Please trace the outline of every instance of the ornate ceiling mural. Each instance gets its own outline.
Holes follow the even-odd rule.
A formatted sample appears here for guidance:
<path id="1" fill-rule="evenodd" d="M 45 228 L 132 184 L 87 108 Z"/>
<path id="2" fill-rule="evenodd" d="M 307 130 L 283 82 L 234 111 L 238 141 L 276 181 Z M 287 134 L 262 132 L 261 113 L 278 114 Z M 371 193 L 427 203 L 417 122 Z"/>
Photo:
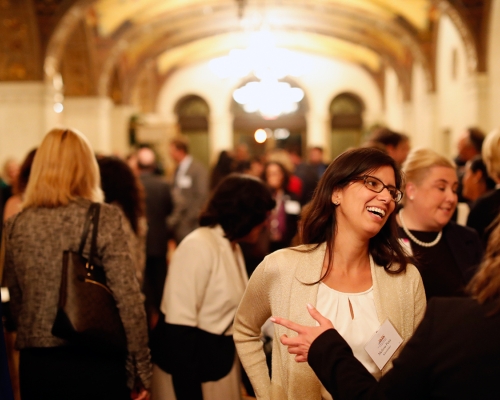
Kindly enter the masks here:
<path id="1" fill-rule="evenodd" d="M 482 71 L 485 67 L 485 36 L 490 0 L 201 0 L 0 0 L 0 30 L 2 51 L 9 56 L 0 60 L 0 80 L 42 79 L 44 73 L 48 82 L 61 74 L 69 95 L 106 95 L 124 102 L 130 101 L 133 86 L 148 79 L 157 80 L 146 84 L 156 86 L 179 68 L 225 55 L 232 49 L 245 49 L 253 32 L 265 30 L 273 33 L 277 46 L 306 54 L 336 59 L 359 65 L 379 81 L 384 69 L 389 67 L 394 70 L 401 84 L 404 98 L 409 100 L 412 68 L 415 63 L 422 66 L 426 77 L 428 90 L 434 90 L 435 39 L 440 13 L 448 13 L 457 26 L 467 47 L 470 69 Z"/>

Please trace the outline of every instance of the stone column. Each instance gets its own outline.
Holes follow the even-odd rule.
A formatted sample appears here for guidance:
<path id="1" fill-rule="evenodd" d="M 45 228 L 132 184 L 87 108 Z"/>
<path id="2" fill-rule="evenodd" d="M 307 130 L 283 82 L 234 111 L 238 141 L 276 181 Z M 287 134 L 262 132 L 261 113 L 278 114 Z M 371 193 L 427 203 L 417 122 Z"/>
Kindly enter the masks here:
<path id="1" fill-rule="evenodd" d="M 490 81 L 486 73 L 477 73 L 469 78 L 468 92 L 470 97 L 470 101 L 475 104 L 474 114 L 472 117 L 475 122 L 475 125 L 487 132 L 494 128 L 491 124 L 491 120 L 490 115 L 491 111 L 490 104 L 490 92 L 491 88 Z"/>
<path id="2" fill-rule="evenodd" d="M 13 157 L 21 161 L 29 150 L 39 145 L 41 140 L 46 132 L 45 117 L 46 119 L 45 86 L 43 82 L 32 81 L 28 82 L 0 82 L 0 164 L 8 157 Z"/>
<path id="3" fill-rule="evenodd" d="M 223 114 L 210 115 L 208 131 L 209 133 L 209 148 L 210 160 L 216 160 L 219 154 L 223 150 L 232 150 L 234 146 L 233 123 L 233 114 L 227 112 Z"/>
<path id="4" fill-rule="evenodd" d="M 331 131 L 330 126 L 330 117 L 327 111 L 329 106 L 324 105 L 323 109 L 314 109 L 306 113 L 307 133 L 307 147 L 318 146 L 324 148 L 324 155 L 326 159 L 330 159 L 331 155 L 330 136 Z"/>
<path id="5" fill-rule="evenodd" d="M 106 97 L 66 97 L 64 101 L 64 124 L 69 127 L 78 129 L 88 138 L 95 152 L 99 153 L 108 154 L 112 152 L 111 112 L 113 104 L 111 99 Z"/>
<path id="6" fill-rule="evenodd" d="M 127 155 L 130 150 L 129 137 L 129 127 L 130 119 L 137 111 L 135 107 L 128 105 L 118 105 L 111 108 L 111 121 L 110 125 L 111 131 L 111 151 L 112 153 L 122 157 Z"/>

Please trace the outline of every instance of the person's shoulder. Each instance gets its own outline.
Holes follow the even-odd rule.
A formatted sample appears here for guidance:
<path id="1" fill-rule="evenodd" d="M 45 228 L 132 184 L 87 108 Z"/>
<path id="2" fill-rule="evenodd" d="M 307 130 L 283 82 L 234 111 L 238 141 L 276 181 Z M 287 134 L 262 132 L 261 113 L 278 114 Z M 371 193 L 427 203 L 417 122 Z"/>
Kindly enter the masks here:
<path id="1" fill-rule="evenodd" d="M 452 232 L 457 234 L 463 237 L 475 237 L 479 238 L 478 234 L 476 230 L 468 226 L 466 226 L 460 225 L 455 222 L 450 220 L 446 226 L 446 228 L 445 228 L 448 232 Z"/>
<path id="2" fill-rule="evenodd" d="M 218 234 L 216 228 L 206 227 L 199 227 L 188 234 L 179 244 L 174 252 L 174 256 L 181 254 L 184 256 L 189 256 L 205 258 L 214 256 L 218 251 L 222 240 L 227 240 Z"/>
<path id="3" fill-rule="evenodd" d="M 267 269 L 272 269 L 279 270 L 283 269 L 287 271 L 295 270 L 298 266 L 315 264 L 317 262 L 317 258 L 322 258 L 324 254 L 324 244 L 318 245 L 302 245 L 280 249 L 271 253 L 264 258 L 264 263 Z"/>
<path id="4" fill-rule="evenodd" d="M 211 227 L 206 226 L 202 227 L 199 227 L 188 234 L 181 242 L 178 246 L 216 246 L 220 240 L 225 240 L 227 241 L 220 232 L 219 227 Z"/>
<path id="5" fill-rule="evenodd" d="M 413 264 L 408 263 L 406 267 L 405 273 L 410 279 L 420 278 L 420 273 L 416 266 Z"/>
<path id="6" fill-rule="evenodd" d="M 101 215 L 107 215 L 114 216 L 123 215 L 123 211 L 122 210 L 119 206 L 115 204 L 106 203 L 102 202 L 104 203 L 99 203 L 100 207 L 100 211 Z"/>
<path id="7" fill-rule="evenodd" d="M 486 193 L 474 201 L 471 205 L 471 213 L 479 213 L 484 212 L 483 207 L 487 207 L 492 204 L 497 205 L 500 200 L 500 189 L 496 189 Z"/>
<path id="8" fill-rule="evenodd" d="M 485 317 L 491 309 L 490 304 L 480 304 L 475 300 L 469 297 L 434 297 L 429 300 L 427 307 L 428 312 L 435 315 L 446 316 L 447 319 L 455 319 L 459 321 L 466 320 L 470 322 L 470 319 L 481 319 Z"/>

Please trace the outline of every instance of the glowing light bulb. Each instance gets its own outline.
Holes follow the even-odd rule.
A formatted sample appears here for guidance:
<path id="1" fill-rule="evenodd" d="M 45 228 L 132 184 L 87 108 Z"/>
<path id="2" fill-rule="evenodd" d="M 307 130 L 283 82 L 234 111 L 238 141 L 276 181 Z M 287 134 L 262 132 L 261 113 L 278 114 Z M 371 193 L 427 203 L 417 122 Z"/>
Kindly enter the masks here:
<path id="1" fill-rule="evenodd" d="M 264 143 L 267 139 L 267 132 L 263 129 L 257 129 L 254 135 L 254 138 L 256 142 L 261 144 Z"/>
<path id="2" fill-rule="evenodd" d="M 58 102 L 54 104 L 53 108 L 56 113 L 61 113 L 64 109 L 64 108 L 63 104 Z"/>

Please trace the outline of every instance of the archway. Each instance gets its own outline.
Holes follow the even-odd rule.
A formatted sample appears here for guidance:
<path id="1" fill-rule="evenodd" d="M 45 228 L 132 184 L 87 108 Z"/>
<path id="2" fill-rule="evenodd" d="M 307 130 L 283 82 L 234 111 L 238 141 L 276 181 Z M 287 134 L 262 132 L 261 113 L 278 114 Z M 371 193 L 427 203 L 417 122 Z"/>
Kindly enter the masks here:
<path id="1" fill-rule="evenodd" d="M 198 160 L 209 166 L 209 149 L 208 126 L 208 119 L 210 111 L 208 104 L 204 99 L 196 95 L 187 95 L 179 100 L 176 105 L 174 110 L 177 117 L 179 129 L 182 134 L 188 137 L 189 141 L 190 153 Z"/>
<path id="2" fill-rule="evenodd" d="M 330 105 L 331 137 L 331 154 L 333 158 L 335 157 L 350 147 L 358 147 L 361 143 L 363 139 L 363 112 L 365 108 L 363 101 L 357 95 L 350 93 L 341 93 L 334 98 Z"/>

